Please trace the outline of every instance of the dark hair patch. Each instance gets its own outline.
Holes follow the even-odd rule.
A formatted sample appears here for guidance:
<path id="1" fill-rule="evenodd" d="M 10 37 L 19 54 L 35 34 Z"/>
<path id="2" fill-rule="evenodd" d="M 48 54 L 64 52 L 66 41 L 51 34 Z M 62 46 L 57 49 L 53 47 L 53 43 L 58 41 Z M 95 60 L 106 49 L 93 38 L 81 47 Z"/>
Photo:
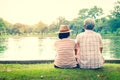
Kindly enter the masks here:
<path id="1" fill-rule="evenodd" d="M 89 30 L 93 30 L 94 26 L 95 25 L 89 25 L 85 27 L 87 28 L 85 29 Z"/>
<path id="2" fill-rule="evenodd" d="M 59 39 L 68 38 L 70 36 L 70 32 L 66 33 L 59 33 L 58 35 Z"/>

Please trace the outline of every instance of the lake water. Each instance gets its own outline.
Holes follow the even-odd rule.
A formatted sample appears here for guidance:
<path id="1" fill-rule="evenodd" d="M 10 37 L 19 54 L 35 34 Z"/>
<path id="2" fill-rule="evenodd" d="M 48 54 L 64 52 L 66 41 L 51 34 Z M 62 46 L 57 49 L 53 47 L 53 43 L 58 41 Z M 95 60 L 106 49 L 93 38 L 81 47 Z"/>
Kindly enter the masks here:
<path id="1" fill-rule="evenodd" d="M 54 59 L 56 55 L 56 53 L 54 49 L 54 43 L 56 39 L 54 38 L 49 38 L 49 37 L 42 39 L 37 38 L 39 37 L 23 37 L 19 38 L 7 38 L 9 39 L 0 38 L 0 58 L 1 62 L 3 60 L 54 60 Z M 115 38 L 103 39 L 104 47 L 103 51 L 103 55 L 105 59 L 120 59 L 120 37 L 113 37 Z"/>

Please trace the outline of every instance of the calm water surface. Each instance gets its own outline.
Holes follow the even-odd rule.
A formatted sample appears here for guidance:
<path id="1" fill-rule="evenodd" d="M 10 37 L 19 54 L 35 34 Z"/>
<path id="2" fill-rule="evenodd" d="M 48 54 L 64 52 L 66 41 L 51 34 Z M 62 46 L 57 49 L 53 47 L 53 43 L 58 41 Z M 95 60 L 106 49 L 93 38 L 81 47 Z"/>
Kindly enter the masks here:
<path id="1" fill-rule="evenodd" d="M 55 58 L 56 54 L 55 50 L 54 49 L 54 43 L 56 39 L 54 38 L 48 38 L 40 39 L 37 37 L 24 37 L 20 38 L 7 38 L 9 39 L 0 38 L 0 60 L 53 60 Z M 120 37 L 113 37 L 115 38 L 103 39 L 104 44 L 103 55 L 105 59 L 120 59 Z"/>

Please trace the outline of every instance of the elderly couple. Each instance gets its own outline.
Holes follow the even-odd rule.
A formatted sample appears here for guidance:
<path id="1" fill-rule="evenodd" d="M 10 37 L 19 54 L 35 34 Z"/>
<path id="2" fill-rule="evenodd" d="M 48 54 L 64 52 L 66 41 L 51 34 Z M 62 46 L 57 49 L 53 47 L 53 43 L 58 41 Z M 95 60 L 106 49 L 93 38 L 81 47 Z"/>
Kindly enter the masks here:
<path id="1" fill-rule="evenodd" d="M 104 60 L 102 54 L 103 45 L 102 42 L 102 38 L 100 34 L 93 31 L 93 29 L 95 25 L 95 20 L 91 18 L 87 18 L 84 22 L 84 28 L 85 32 L 83 32 L 77 35 L 76 39 L 75 41 L 71 39 L 70 39 L 69 35 L 70 37 L 70 31 L 71 31 L 67 25 L 61 25 L 59 31 L 58 36 L 59 38 L 60 39 L 55 42 L 55 46 L 57 54 L 54 61 L 54 67 L 57 68 L 77 68 L 92 69 L 96 69 L 101 68 L 104 62 Z"/>

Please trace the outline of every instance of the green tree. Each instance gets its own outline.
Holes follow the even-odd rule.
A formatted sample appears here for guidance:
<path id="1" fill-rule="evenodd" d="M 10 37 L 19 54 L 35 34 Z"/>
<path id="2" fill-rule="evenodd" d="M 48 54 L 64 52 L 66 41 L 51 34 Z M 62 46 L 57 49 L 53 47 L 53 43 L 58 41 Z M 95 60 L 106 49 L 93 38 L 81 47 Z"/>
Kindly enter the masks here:
<path id="1" fill-rule="evenodd" d="M 102 8 L 97 8 L 99 7 L 95 6 L 89 9 L 85 8 L 81 10 L 80 10 L 78 14 L 79 18 L 84 19 L 90 17 L 95 19 L 102 15 L 103 15 L 103 11 Z"/>
<path id="2" fill-rule="evenodd" d="M 34 25 L 35 32 L 39 33 L 43 33 L 42 34 L 46 32 L 47 30 L 48 29 L 46 24 L 41 21 L 39 22 L 37 22 L 39 23 Z"/>
<path id="3" fill-rule="evenodd" d="M 0 20 L 0 35 L 2 35 L 2 33 L 5 33 L 5 29 L 6 27 L 3 19 L 1 17 Z"/>
<path id="4" fill-rule="evenodd" d="M 24 24 L 19 23 L 15 23 L 13 26 L 13 30 L 12 28 L 13 33 L 14 33 L 17 34 L 15 33 L 22 34 L 25 32 L 25 28 Z"/>
<path id="5" fill-rule="evenodd" d="M 90 16 L 87 14 L 89 13 L 89 9 L 84 8 L 84 9 L 79 10 L 78 16 L 80 19 L 84 19 Z"/>
<path id="6" fill-rule="evenodd" d="M 79 33 L 83 31 L 83 20 L 79 18 L 74 18 L 70 23 L 70 29 L 74 30 L 73 31 L 72 34 L 75 36 Z"/>
<path id="7" fill-rule="evenodd" d="M 100 16 L 103 15 L 103 11 L 102 8 L 97 8 L 99 7 L 95 6 L 91 8 L 90 9 L 88 13 L 88 16 L 94 18 L 95 19 Z"/>
<path id="8" fill-rule="evenodd" d="M 56 21 L 49 25 L 49 32 L 55 32 L 59 30 L 60 25 L 69 25 L 70 22 L 63 17 L 61 16 L 59 16 L 56 20 Z"/>
<path id="9" fill-rule="evenodd" d="M 65 17 L 59 16 L 57 19 L 57 25 L 59 29 L 59 26 L 65 24 L 63 25 L 68 25 L 69 23 L 69 21 L 64 18 Z"/>
<path id="10" fill-rule="evenodd" d="M 53 33 L 57 31 L 58 31 L 57 24 L 58 23 L 54 22 L 53 23 L 49 25 L 49 30 L 48 28 L 49 32 L 53 32 Z"/>
<path id="11" fill-rule="evenodd" d="M 12 31 L 11 30 L 13 26 L 12 24 L 7 21 L 4 21 L 5 27 L 6 25 L 5 32 L 6 34 L 10 34 Z"/>
<path id="12" fill-rule="evenodd" d="M 120 29 L 120 18 L 113 18 L 108 21 L 108 26 L 109 26 L 112 33 L 115 32 L 119 27 Z"/>
<path id="13" fill-rule="evenodd" d="M 78 17 L 73 19 L 70 23 L 71 30 L 72 28 L 74 30 L 73 33 L 74 34 L 76 35 L 81 32 L 84 31 L 83 28 L 83 23 L 85 22 L 83 22 L 86 18 L 91 17 L 96 19 L 98 24 L 97 27 L 102 24 L 102 21 L 96 18 L 102 15 L 103 13 L 103 12 L 102 8 L 97 8 L 99 7 L 95 6 L 89 9 L 86 8 L 79 10 Z M 102 30 L 102 27 L 98 27 L 100 28 L 97 28 L 97 30 Z"/>
<path id="14" fill-rule="evenodd" d="M 111 14 L 110 18 L 108 22 L 108 26 L 111 32 L 114 33 L 116 32 L 119 27 L 120 29 L 120 1 L 117 1 L 115 4 L 114 9 L 111 13 Z"/>
<path id="15" fill-rule="evenodd" d="M 114 9 L 111 13 L 113 17 L 117 17 L 115 18 L 120 17 L 120 1 L 118 0 L 115 4 Z"/>
<path id="16" fill-rule="evenodd" d="M 120 28 L 118 28 L 116 32 L 116 36 L 120 36 Z"/>
<path id="17" fill-rule="evenodd" d="M 24 25 L 25 27 L 24 33 L 33 33 L 33 27 L 29 25 Z"/>

